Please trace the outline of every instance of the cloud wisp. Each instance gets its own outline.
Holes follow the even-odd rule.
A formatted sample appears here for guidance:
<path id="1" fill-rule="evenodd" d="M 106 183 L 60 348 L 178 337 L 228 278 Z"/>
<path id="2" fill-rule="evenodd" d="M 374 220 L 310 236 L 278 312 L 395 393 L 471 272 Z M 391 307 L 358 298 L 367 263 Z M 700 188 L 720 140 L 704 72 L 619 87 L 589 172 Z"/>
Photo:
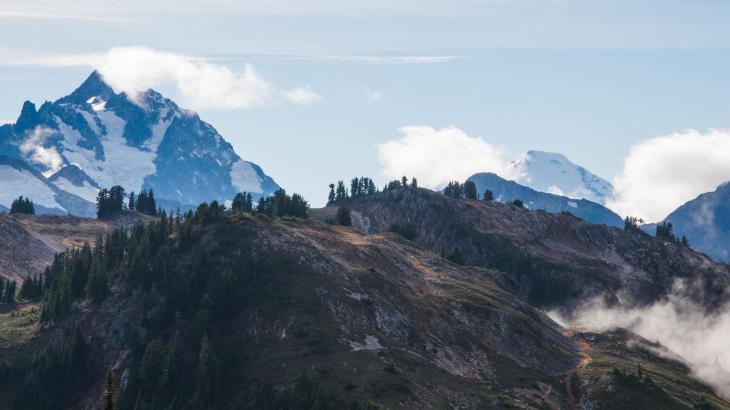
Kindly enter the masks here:
<path id="1" fill-rule="evenodd" d="M 433 189 L 442 189 L 449 181 L 456 180 L 462 181 L 477 172 L 494 172 L 506 178 L 517 177 L 505 156 L 504 149 L 481 138 L 469 136 L 463 131 L 454 127 L 437 129 L 427 126 L 405 126 L 397 130 L 404 135 L 399 138 L 390 140 L 377 146 L 379 160 L 382 166 L 382 172 L 387 178 L 396 179 L 404 175 L 418 177 L 419 185 Z"/>
<path id="2" fill-rule="evenodd" d="M 656 349 L 655 353 L 682 361 L 691 368 L 693 376 L 707 383 L 726 397 L 730 396 L 730 354 L 727 348 L 727 341 L 730 336 L 730 303 L 710 314 L 706 314 L 704 308 L 681 294 L 682 283 L 678 283 L 674 293 L 665 300 L 642 308 L 607 307 L 602 297 L 588 301 L 575 310 L 575 315 L 571 318 L 567 318 L 556 312 L 550 312 L 549 316 L 563 325 L 578 326 L 587 330 L 600 332 L 616 328 L 625 328 L 652 342 L 658 342 L 670 351 Z"/>
<path id="3" fill-rule="evenodd" d="M 309 86 L 295 88 L 289 91 L 283 91 L 284 97 L 290 102 L 298 105 L 307 106 L 315 104 L 322 101 L 322 97 L 313 91 Z"/>
<path id="4" fill-rule="evenodd" d="M 705 133 L 693 130 L 648 139 L 632 146 L 624 161 L 623 169 L 616 175 L 613 181 L 615 195 L 606 205 L 620 214 L 640 217 L 650 221 L 660 221 L 679 206 L 703 193 L 714 190 L 720 184 L 730 180 L 730 130 L 711 130 Z"/>
<path id="5" fill-rule="evenodd" d="M 114 48 L 102 53 L 66 55 L 27 59 L 6 63 L 6 65 L 67 66 L 90 66 L 99 71 L 107 82 L 117 91 L 124 91 L 131 95 L 162 85 L 173 85 L 183 98 L 185 103 L 195 108 L 230 109 L 247 109 L 264 105 L 277 101 L 285 101 L 300 105 L 309 105 L 322 101 L 322 97 L 317 94 L 309 87 L 301 87 L 290 90 L 279 89 L 272 83 L 264 79 L 252 65 L 246 64 L 241 72 L 235 72 L 227 66 L 213 63 L 203 58 L 136 46 Z"/>
<path id="6" fill-rule="evenodd" d="M 27 133 L 26 138 L 19 146 L 20 151 L 30 162 L 42 165 L 46 168 L 44 175 L 49 176 L 58 171 L 63 164 L 63 159 L 54 146 L 48 147 L 45 146 L 46 141 L 53 135 L 54 131 L 48 127 L 39 126 Z"/>

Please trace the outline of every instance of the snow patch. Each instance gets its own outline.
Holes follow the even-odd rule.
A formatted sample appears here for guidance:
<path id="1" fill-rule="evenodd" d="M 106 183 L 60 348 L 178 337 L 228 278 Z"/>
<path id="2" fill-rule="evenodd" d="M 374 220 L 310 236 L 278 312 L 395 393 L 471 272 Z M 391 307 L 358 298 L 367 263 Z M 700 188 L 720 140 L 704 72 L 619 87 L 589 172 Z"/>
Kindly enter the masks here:
<path id="1" fill-rule="evenodd" d="M 578 206 L 576 202 L 572 201 L 568 201 L 567 203 L 570 207 L 577 208 Z"/>
<path id="2" fill-rule="evenodd" d="M 153 152 L 156 152 L 164 137 L 175 116 L 171 116 L 169 120 L 165 120 L 169 113 L 169 109 L 164 115 L 160 114 L 158 123 L 151 127 L 152 132 L 152 136 L 146 140 L 143 144 L 143 146 Z"/>
<path id="3" fill-rule="evenodd" d="M 157 170 L 154 161 L 157 153 L 145 151 L 129 146 L 123 135 L 126 122 L 110 111 L 97 111 L 95 115 L 100 121 L 106 130 L 106 134 L 99 137 L 104 151 L 105 160 L 97 160 L 94 151 L 83 148 L 78 145 L 82 137 L 77 131 L 56 117 L 57 126 L 64 137 L 62 143 L 64 156 L 68 162 L 74 163 L 102 187 L 110 187 L 114 185 L 120 185 L 129 191 L 140 191 L 146 176 L 152 174 Z"/>
<path id="4" fill-rule="evenodd" d="M 230 175 L 231 181 L 236 190 L 240 192 L 262 192 L 263 190 L 261 185 L 262 179 L 250 163 L 240 159 L 232 164 Z"/>
<path id="5" fill-rule="evenodd" d="M 562 196 L 579 199 L 584 199 L 603 204 L 612 196 L 613 186 L 607 181 L 593 174 L 584 168 L 573 163 L 562 154 L 537 151 L 530 151 L 521 158 L 515 162 L 511 166 L 520 177 L 514 181 L 536 190 Z"/>
<path id="6" fill-rule="evenodd" d="M 98 97 L 91 97 L 86 103 L 90 104 L 93 110 L 98 112 L 99 111 L 105 110 L 107 101 L 102 100 Z"/>
<path id="7" fill-rule="evenodd" d="M 0 190 L 0 204 L 9 209 L 13 201 L 21 195 L 29 198 L 37 205 L 52 209 L 66 210 L 59 204 L 55 201 L 55 192 L 44 182 L 28 171 L 23 169 L 17 169 L 8 165 L 0 165 L 0 183 L 2 187 Z"/>

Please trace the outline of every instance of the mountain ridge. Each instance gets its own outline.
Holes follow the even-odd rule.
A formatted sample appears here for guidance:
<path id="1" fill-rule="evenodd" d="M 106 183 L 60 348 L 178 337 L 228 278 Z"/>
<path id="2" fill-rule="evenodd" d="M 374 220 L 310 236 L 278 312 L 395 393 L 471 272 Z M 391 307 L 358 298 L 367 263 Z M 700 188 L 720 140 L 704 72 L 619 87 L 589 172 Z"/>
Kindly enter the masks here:
<path id="1" fill-rule="evenodd" d="M 517 182 L 505 179 L 493 173 L 477 173 L 467 179 L 474 182 L 477 188 L 477 192 L 481 195 L 487 190 L 492 191 L 495 200 L 502 202 L 508 202 L 520 199 L 529 209 L 541 209 L 553 213 L 567 212 L 593 223 L 602 224 L 618 227 L 623 227 L 623 221 L 620 216 L 602 205 L 585 199 L 575 199 L 564 196 L 539 191 L 523 185 Z"/>
<path id="2" fill-rule="evenodd" d="M 95 70 L 85 81 L 70 94 L 53 102 L 44 102 L 38 109 L 29 101 L 24 103 L 16 123 L 0 126 L 0 153 L 26 162 L 52 180 L 55 187 L 91 203 L 96 189 L 121 184 L 128 192 L 153 189 L 161 204 L 190 208 L 214 198 L 223 203 L 242 191 L 250 192 L 255 198 L 268 195 L 280 187 L 258 165 L 241 159 L 230 144 L 210 125 L 201 120 L 198 114 L 181 108 L 173 101 L 150 89 L 134 96 L 115 92 Z M 17 193 L 34 199 L 32 190 L 22 190 Z M 65 174 L 76 181 L 69 181 L 60 171 L 69 167 Z M 61 206 L 65 212 L 79 212 L 78 208 L 68 211 Z M 92 216 L 87 212 L 78 215 Z"/>

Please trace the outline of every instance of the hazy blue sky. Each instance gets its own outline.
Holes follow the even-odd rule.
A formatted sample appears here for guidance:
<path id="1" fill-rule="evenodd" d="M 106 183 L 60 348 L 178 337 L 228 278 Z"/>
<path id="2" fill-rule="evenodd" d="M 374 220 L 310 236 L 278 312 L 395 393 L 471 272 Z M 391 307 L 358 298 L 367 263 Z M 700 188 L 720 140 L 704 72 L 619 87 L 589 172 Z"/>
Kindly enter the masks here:
<path id="1" fill-rule="evenodd" d="M 255 162 L 290 191 L 301 192 L 315 204 L 322 204 L 328 181 L 365 174 L 385 183 L 376 144 L 404 137 L 397 129 L 409 125 L 459 128 L 469 135 L 504 148 L 507 161 L 530 149 L 557 151 L 609 180 L 621 172 L 631 146 L 651 138 L 687 130 L 730 129 L 730 1 L 622 1 L 600 2 L 563 0 L 421 1 L 315 2 L 283 1 L 204 1 L 145 2 L 52 1 L 42 2 L 1 0 L 0 9 L 0 120 L 15 120 L 25 99 L 38 103 L 68 94 L 92 71 L 82 56 L 122 46 L 138 46 L 202 58 L 240 73 L 248 63 L 254 66 L 258 75 L 281 91 L 302 87 L 320 98 L 297 105 L 276 97 L 254 106 L 227 108 L 199 105 L 181 93 L 179 84 L 160 82 L 158 89 L 181 104 L 195 109 L 230 141 L 243 158 Z M 707 185 L 730 178 L 730 169 L 721 168 Z"/>

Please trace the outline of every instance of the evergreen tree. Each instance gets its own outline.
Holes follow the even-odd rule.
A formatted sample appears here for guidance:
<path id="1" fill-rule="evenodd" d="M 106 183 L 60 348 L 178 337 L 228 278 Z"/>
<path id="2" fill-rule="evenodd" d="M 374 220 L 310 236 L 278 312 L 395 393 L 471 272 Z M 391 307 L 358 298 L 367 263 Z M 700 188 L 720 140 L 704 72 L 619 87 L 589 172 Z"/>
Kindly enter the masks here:
<path id="1" fill-rule="evenodd" d="M 494 200 L 494 196 L 492 191 L 488 189 L 484 192 L 483 196 L 483 200 L 486 201 L 492 201 Z"/>
<path id="2" fill-rule="evenodd" d="M 511 205 L 517 208 L 524 208 L 524 203 L 522 200 L 518 199 L 514 199 L 514 200 L 510 202 L 510 206 Z"/>
<path id="3" fill-rule="evenodd" d="M 687 237 L 684 235 L 682 235 L 681 240 L 681 244 L 684 246 L 689 246 L 689 242 Z"/>
<path id="4" fill-rule="evenodd" d="M 373 180 L 368 178 L 367 185 L 367 192 L 369 195 L 373 194 L 377 192 L 377 189 L 373 181 L 371 181 Z"/>
<path id="5" fill-rule="evenodd" d="M 360 179 L 356 177 L 351 180 L 350 193 L 351 197 L 357 197 L 361 195 L 360 190 L 361 188 Z"/>
<path id="6" fill-rule="evenodd" d="M 656 227 L 656 237 L 668 239 L 674 241 L 678 241 L 673 233 L 673 225 L 669 222 L 659 222 Z"/>
<path id="7" fill-rule="evenodd" d="M 408 186 L 408 178 L 405 176 L 403 176 L 401 180 L 401 186 L 405 188 L 409 187 Z"/>
<path id="8" fill-rule="evenodd" d="M 149 215 L 156 216 L 157 214 L 158 209 L 156 203 L 156 201 L 154 196 L 154 192 L 151 188 L 148 193 L 148 201 L 149 201 L 146 214 L 147 213 Z"/>
<path id="9" fill-rule="evenodd" d="M 476 186 L 473 181 L 468 180 L 464 183 L 463 188 L 465 198 L 474 200 L 478 199 Z"/>
<path id="10" fill-rule="evenodd" d="M 135 205 L 135 210 L 141 213 L 153 216 L 157 216 L 158 210 L 157 205 L 154 197 L 154 193 L 152 189 L 148 190 L 143 189 L 137 197 Z"/>
<path id="11" fill-rule="evenodd" d="M 8 280 L 7 284 L 5 287 L 5 293 L 3 299 L 4 303 L 9 304 L 11 304 L 15 302 L 16 290 L 16 282 L 12 280 Z"/>
<path id="12" fill-rule="evenodd" d="M 464 189 L 462 185 L 457 181 L 450 181 L 444 190 L 444 195 L 453 198 L 463 198 L 464 194 Z"/>
<path id="13" fill-rule="evenodd" d="M 335 197 L 335 201 L 340 201 L 348 198 L 348 194 L 344 184 L 341 180 L 337 182 L 337 184 Z"/>
<path id="14" fill-rule="evenodd" d="M 124 188 L 120 186 L 114 186 L 110 189 L 101 189 L 97 195 L 97 218 L 104 218 L 123 210 L 125 194 Z"/>
<path id="15" fill-rule="evenodd" d="M 336 214 L 335 220 L 336 224 L 344 226 L 352 226 L 351 214 L 351 210 L 346 207 L 339 207 Z"/>
<path id="16" fill-rule="evenodd" d="M 246 198 L 245 193 L 237 193 L 232 202 L 231 206 L 231 210 L 234 212 L 244 212 L 247 204 L 246 203 Z"/>
<path id="17" fill-rule="evenodd" d="M 30 198 L 24 198 L 22 195 L 17 198 L 11 203 L 10 214 L 24 214 L 35 215 L 35 211 L 34 204 Z"/>
<path id="18" fill-rule="evenodd" d="M 136 206 L 135 199 L 135 194 L 133 190 L 129 195 L 128 205 L 128 209 L 131 211 L 133 211 L 137 208 L 134 207 Z"/>
<path id="19" fill-rule="evenodd" d="M 102 258 L 102 244 L 97 244 L 94 249 L 93 261 L 92 264 L 86 287 L 86 296 L 94 303 L 100 303 L 105 299 L 109 291 L 106 274 L 106 268 L 104 265 Z"/>
<path id="20" fill-rule="evenodd" d="M 414 176 L 411 180 L 411 188 L 414 189 L 418 188 L 418 185 L 417 180 Z"/>
<path id="21" fill-rule="evenodd" d="M 42 276 L 32 275 L 34 276 L 28 275 L 24 280 L 18 293 L 18 298 L 30 300 L 35 299 L 41 296 L 43 289 Z M 0 288 L 0 294 L 3 292 Z"/>
<path id="22" fill-rule="evenodd" d="M 329 191 L 327 203 L 327 205 L 330 205 L 334 203 L 336 199 L 335 188 L 335 184 L 331 183 L 329 185 L 330 190 Z"/>
<path id="23" fill-rule="evenodd" d="M 624 229 L 626 230 L 641 231 L 640 227 L 644 222 L 644 220 L 640 218 L 629 216 L 627 216 L 624 221 Z"/>

